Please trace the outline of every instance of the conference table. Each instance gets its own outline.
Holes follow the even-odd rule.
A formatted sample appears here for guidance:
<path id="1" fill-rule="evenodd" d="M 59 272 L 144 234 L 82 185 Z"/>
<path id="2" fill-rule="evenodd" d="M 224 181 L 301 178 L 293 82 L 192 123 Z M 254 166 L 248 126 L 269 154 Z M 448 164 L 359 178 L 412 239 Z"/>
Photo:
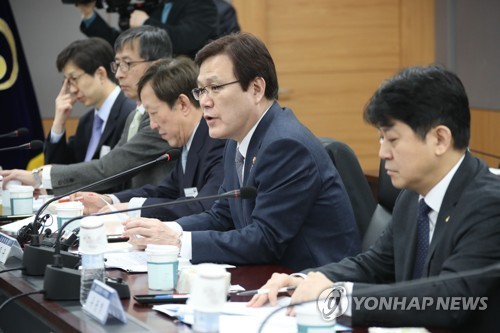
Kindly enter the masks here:
<path id="1" fill-rule="evenodd" d="M 0 310 L 0 327 L 4 333 L 13 332 L 84 332 L 88 333 L 121 332 L 191 332 L 191 328 L 181 323 L 175 321 L 163 314 L 153 310 L 151 306 L 138 304 L 133 298 L 127 299 L 122 299 L 122 305 L 128 316 L 128 323 L 124 325 L 115 320 L 109 321 L 106 325 L 102 325 L 84 313 L 78 301 L 46 301 L 40 293 L 23 297 L 10 303 Z M 257 289 L 266 282 L 273 272 L 291 273 L 289 269 L 275 265 L 248 265 L 228 269 L 231 274 L 231 284 L 239 284 L 246 289 Z M 24 276 L 20 271 L 0 272 L 0 301 L 3 302 L 6 298 L 23 293 L 36 291 L 43 289 L 43 277 Z M 129 274 L 120 270 L 107 270 L 107 276 L 114 278 L 122 278 L 129 286 L 131 295 L 148 294 L 147 274 Z M 10 258 L 6 266 L 0 265 L 0 270 L 20 266 L 22 262 L 15 258 Z M 232 296 L 232 301 L 247 301 L 250 297 Z M 354 332 L 367 332 L 363 328 Z"/>

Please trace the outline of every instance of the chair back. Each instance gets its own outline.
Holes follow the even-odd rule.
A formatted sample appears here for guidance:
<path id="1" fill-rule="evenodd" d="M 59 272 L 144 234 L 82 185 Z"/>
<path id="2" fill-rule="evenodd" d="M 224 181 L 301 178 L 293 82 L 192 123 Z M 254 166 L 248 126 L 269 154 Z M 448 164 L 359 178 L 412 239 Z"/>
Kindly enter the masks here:
<path id="1" fill-rule="evenodd" d="M 385 167 L 385 161 L 381 159 L 379 168 L 378 187 L 377 191 L 378 199 L 378 203 L 388 211 L 392 213 L 395 202 L 401 190 L 396 188 L 393 186 L 390 178 L 387 174 Z"/>
<path id="2" fill-rule="evenodd" d="M 351 203 L 354 213 L 358 229 L 361 239 L 363 238 L 376 205 L 376 203 L 365 175 L 353 150 L 346 144 L 337 140 L 329 138 L 320 138 L 321 141 L 337 170 L 342 180 Z"/>
<path id="3" fill-rule="evenodd" d="M 393 186 L 390 178 L 387 174 L 385 168 L 385 161 L 381 159 L 380 163 L 377 189 L 378 203 L 370 220 L 366 231 L 362 240 L 362 250 L 363 252 L 369 249 L 380 236 L 390 222 L 395 202 L 401 190 L 398 189 Z"/>

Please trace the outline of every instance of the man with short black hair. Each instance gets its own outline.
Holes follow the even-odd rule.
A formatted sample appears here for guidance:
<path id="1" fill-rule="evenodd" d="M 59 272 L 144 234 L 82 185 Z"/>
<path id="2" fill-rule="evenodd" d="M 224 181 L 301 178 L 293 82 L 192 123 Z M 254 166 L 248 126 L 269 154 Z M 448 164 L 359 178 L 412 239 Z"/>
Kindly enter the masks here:
<path id="1" fill-rule="evenodd" d="M 136 108 L 136 103 L 126 97 L 116 83 L 110 65 L 114 58 L 114 52 L 109 43 L 99 38 L 91 38 L 73 42 L 60 52 L 56 62 L 58 70 L 63 73 L 64 79 L 61 89 L 55 101 L 55 116 L 50 133 L 45 143 L 44 156 L 46 164 L 68 164 L 86 161 L 99 158 L 107 154 L 118 143 L 124 128 L 126 120 L 131 111 Z M 66 140 L 66 123 L 76 102 L 80 102 L 86 106 L 94 107 L 80 118 L 75 135 Z"/>
<path id="2" fill-rule="evenodd" d="M 325 290 L 332 287 L 344 287 L 348 295 L 359 300 L 369 297 L 379 304 L 383 298 L 396 304 L 371 308 L 367 306 L 356 306 L 359 302 L 352 303 L 352 323 L 356 326 L 417 326 L 459 328 L 465 331 L 490 331 L 498 329 L 498 309 L 500 302 L 498 267 L 500 260 L 500 179 L 491 173 L 485 163 L 472 155 L 468 150 L 470 135 L 470 113 L 467 95 L 459 78 L 449 71 L 437 66 L 407 68 L 382 84 L 372 97 L 365 110 L 364 118 L 380 130 L 380 158 L 385 160 L 385 169 L 395 187 L 403 189 L 396 202 L 391 222 L 374 245 L 369 250 L 354 257 L 308 270 L 307 278 L 275 273 L 264 287 L 270 290 L 269 295 L 257 295 L 250 301 L 250 306 L 260 306 L 268 300 L 275 304 L 278 289 L 282 287 L 297 287 L 292 296 L 292 303 L 314 300 Z M 487 308 L 473 307 L 464 302 L 478 302 L 482 298 L 487 298 Z M 483 268 L 484 273 L 478 272 L 468 277 L 460 276 L 470 270 Z M 438 298 L 445 302 L 454 302 L 452 307 L 439 306 Z M 492 265 L 497 265 L 496 269 L 485 269 Z M 428 299 L 427 305 L 422 306 L 424 299 Z"/>
<path id="3" fill-rule="evenodd" d="M 102 179 L 141 165 L 154 160 L 162 155 L 170 149 L 168 143 L 163 140 L 158 133 L 150 128 L 148 115 L 141 106 L 137 93 L 137 84 L 140 78 L 153 62 L 159 59 L 171 57 L 172 48 L 168 34 L 164 30 L 149 26 L 142 26 L 124 31 L 116 41 L 115 50 L 115 60 L 112 64 L 112 68 L 115 72 L 121 88 L 127 97 L 135 100 L 138 104 L 137 110 L 130 113 L 120 140 L 116 147 L 100 159 L 68 165 L 47 165 L 33 172 L 22 170 L 12 170 L 0 171 L 4 178 L 4 184 L 13 179 L 18 179 L 24 184 L 38 187 L 42 185 L 46 189 L 52 189 L 54 194 L 58 195 L 66 193 Z M 102 184 L 92 189 L 101 192 L 106 192 L 142 186 L 148 184 L 157 184 L 169 174 L 176 161 L 155 163 L 133 175 Z"/>

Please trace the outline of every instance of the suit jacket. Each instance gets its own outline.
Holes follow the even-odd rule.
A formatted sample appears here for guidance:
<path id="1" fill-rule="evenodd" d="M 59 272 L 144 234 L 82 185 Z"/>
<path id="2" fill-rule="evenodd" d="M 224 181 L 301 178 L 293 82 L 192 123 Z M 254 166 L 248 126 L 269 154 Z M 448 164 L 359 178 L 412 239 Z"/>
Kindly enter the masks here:
<path id="1" fill-rule="evenodd" d="M 210 211 L 179 219 L 179 224 L 187 231 L 192 231 L 192 263 L 209 262 L 222 262 L 234 264 L 252 264 L 275 263 L 298 269 L 340 260 L 346 256 L 358 253 L 360 249 L 359 238 L 351 205 L 336 169 L 318 139 L 300 123 L 289 109 L 281 109 L 278 103 L 274 103 L 259 123 L 251 139 L 246 157 L 243 186 L 254 186 L 257 190 L 257 197 L 251 200 L 222 199 L 216 202 Z M 224 152 L 224 180 L 220 193 L 239 188 L 235 165 L 236 142 L 229 139 Z"/>
<path id="2" fill-rule="evenodd" d="M 165 25 L 161 21 L 163 6 L 160 6 L 150 14 L 150 18 L 143 23 L 146 25 L 150 25 L 165 29 L 168 33 L 172 43 L 174 55 L 184 54 L 193 57 L 208 41 L 216 38 L 218 17 L 216 7 L 213 1 L 201 0 L 174 0 Z M 109 26 L 96 12 L 96 17 L 88 27 L 82 22 L 80 26 L 80 31 L 89 37 L 101 37 L 109 42 L 113 45 L 120 32 Z"/>
<path id="3" fill-rule="evenodd" d="M 66 140 L 66 132 L 57 143 L 50 143 L 50 132 L 45 143 L 45 149 L 44 154 L 45 160 L 45 164 L 70 164 L 84 161 L 92 133 L 95 112 L 92 108 L 84 115 L 80 119 L 75 135 Z M 97 147 L 92 159 L 98 159 L 100 156 L 100 152 L 103 145 L 109 146 L 112 150 L 118 142 L 120 138 L 128 116 L 130 112 L 136 108 L 136 102 L 126 97 L 121 90 L 111 109 L 109 116 Z"/>
<path id="4" fill-rule="evenodd" d="M 147 185 L 140 188 L 123 191 L 114 194 L 122 202 L 128 201 L 134 197 L 148 197 L 143 205 L 151 205 L 163 202 L 169 202 L 181 199 L 185 199 L 184 189 L 189 188 L 196 188 L 198 192 L 198 197 L 210 196 L 216 194 L 223 180 L 223 168 L 222 157 L 225 140 L 219 140 L 210 138 L 208 134 L 208 127 L 206 121 L 202 118 L 194 135 L 187 158 L 185 170 L 183 173 L 181 159 L 178 160 L 176 165 L 172 172 L 157 186 L 151 185 Z M 146 209 L 141 212 L 141 216 L 157 218 L 164 221 L 176 220 L 180 217 L 203 212 L 211 207 L 215 200 L 203 200 L 203 201 L 179 204 L 166 207 L 161 207 Z"/>
<path id="5" fill-rule="evenodd" d="M 100 159 L 68 165 L 52 165 L 51 172 L 51 178 L 54 195 L 60 195 L 105 178 L 152 161 L 171 149 L 167 142 L 162 139 L 158 132 L 151 129 L 149 125 L 149 116 L 146 111 L 141 118 L 140 126 L 137 133 L 127 142 L 128 130 L 136 112 L 131 112 L 128 118 L 120 140 L 116 147 Z M 175 165 L 175 161 L 159 162 L 125 177 L 91 188 L 92 191 L 107 192 L 142 186 L 148 184 L 157 184 L 167 176 Z"/>
<path id="6" fill-rule="evenodd" d="M 395 204 L 392 221 L 373 247 L 356 257 L 345 259 L 339 263 L 327 265 L 318 269 L 333 281 L 354 281 L 353 297 L 373 296 L 418 297 L 473 296 L 477 297 L 492 296 L 491 300 L 499 300 L 498 296 L 493 293 L 500 285 L 500 277 L 489 275 L 482 275 L 467 279 L 444 279 L 444 275 L 448 273 L 461 272 L 494 264 L 500 262 L 500 179 L 490 173 L 486 165 L 478 159 L 466 153 L 465 158 L 450 183 L 442 202 L 428 254 L 424 267 L 423 278 L 418 281 L 421 285 L 414 287 L 416 281 L 409 281 L 412 277 L 416 243 L 418 194 L 408 190 L 403 191 Z M 394 311 L 353 309 L 353 325 L 458 327 L 470 324 L 477 325 L 485 320 L 478 321 L 473 318 L 484 317 L 488 312 L 456 311 L 436 311 L 434 307 L 428 307 L 426 311 Z M 384 284 L 402 281 L 402 287 L 367 285 L 366 283 Z M 427 277 L 443 276 L 443 280 L 425 282 Z M 494 316 L 498 317 L 498 311 Z"/>

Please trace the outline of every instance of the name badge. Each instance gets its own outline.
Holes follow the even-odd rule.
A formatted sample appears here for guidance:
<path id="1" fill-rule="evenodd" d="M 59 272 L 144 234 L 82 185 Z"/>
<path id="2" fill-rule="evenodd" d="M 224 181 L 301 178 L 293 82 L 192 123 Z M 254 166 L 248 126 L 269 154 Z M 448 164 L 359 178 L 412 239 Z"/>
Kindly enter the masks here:
<path id="1" fill-rule="evenodd" d="M 104 325 L 110 317 L 114 317 L 123 323 L 127 324 L 127 317 L 120 301 L 117 291 L 113 288 L 98 280 L 94 280 L 90 292 L 83 308 L 83 310 Z"/>
<path id="2" fill-rule="evenodd" d="M 5 264 L 10 257 L 15 257 L 21 259 L 23 253 L 19 243 L 15 238 L 2 234 L 0 234 L 0 263 Z"/>
<path id="3" fill-rule="evenodd" d="M 189 188 L 185 188 L 184 191 L 185 197 L 196 197 L 198 195 L 198 191 L 196 187 L 193 187 Z"/>

